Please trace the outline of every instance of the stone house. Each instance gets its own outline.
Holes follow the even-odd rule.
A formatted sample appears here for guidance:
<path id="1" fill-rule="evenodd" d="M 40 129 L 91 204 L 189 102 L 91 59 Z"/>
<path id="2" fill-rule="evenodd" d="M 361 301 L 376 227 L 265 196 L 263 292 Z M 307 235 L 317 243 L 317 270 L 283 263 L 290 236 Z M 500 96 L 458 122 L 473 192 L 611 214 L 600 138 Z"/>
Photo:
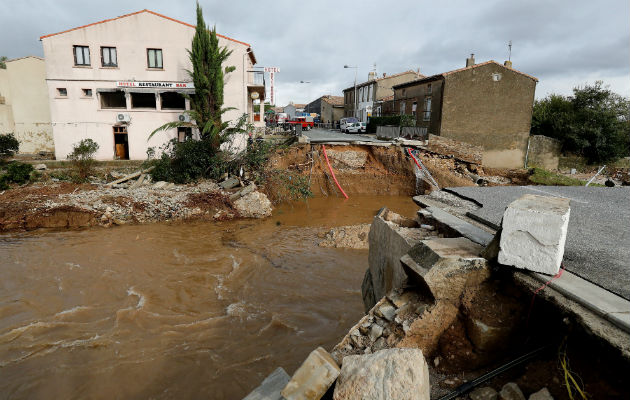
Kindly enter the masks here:
<path id="1" fill-rule="evenodd" d="M 384 73 L 382 77 L 378 78 L 375 72 L 369 72 L 367 81 L 356 84 L 356 91 L 354 85 L 343 90 L 344 98 L 344 117 L 350 117 L 354 116 L 363 122 L 367 122 L 368 118 L 373 115 L 380 115 L 381 111 L 378 103 L 384 98 L 393 94 L 392 86 L 419 79 L 425 77 L 417 71 L 406 71 L 392 75 L 388 75 Z M 355 103 L 355 90 L 357 99 Z"/>
<path id="2" fill-rule="evenodd" d="M 340 120 L 344 115 L 344 111 L 343 96 L 337 96 L 325 95 L 306 105 L 304 111 L 308 113 L 316 113 L 320 115 L 320 121 L 323 123 L 333 123 Z"/>
<path id="3" fill-rule="evenodd" d="M 85 138 L 91 138 L 100 145 L 95 157 L 100 160 L 115 159 L 145 159 L 148 147 L 158 149 L 170 139 L 196 136 L 192 125 L 161 132 L 149 139 L 150 132 L 167 122 L 190 121 L 185 111 L 190 109 L 189 101 L 182 94 L 194 93 L 194 85 L 186 71 L 192 69 L 188 53 L 196 26 L 147 10 L 141 11 L 47 35 L 41 37 L 46 63 L 46 79 L 56 159 L 65 159 L 74 144 Z M 254 116 L 254 101 L 264 104 L 265 90 L 264 72 L 255 70 L 256 58 L 249 44 L 217 33 L 219 45 L 232 51 L 225 64 L 236 68 L 224 78 L 224 106 L 233 108 L 224 114 L 224 121 L 234 121 L 246 113 L 250 122 L 259 127 L 263 126 L 264 107 Z M 246 135 L 237 135 L 231 144 L 234 151 L 246 147 Z"/>
<path id="4" fill-rule="evenodd" d="M 46 81 L 45 62 L 43 58 L 31 56 L 5 61 L 6 69 L 0 69 L 0 134 L 12 133 L 20 143 L 19 153 L 35 154 L 41 152 L 54 152 L 54 145 Z"/>
<path id="5" fill-rule="evenodd" d="M 476 65 L 472 55 L 467 61 L 467 67 L 399 84 L 394 85 L 394 100 L 383 104 L 385 114 L 410 114 L 416 116 L 416 125 L 424 129 L 428 133 L 472 144 L 483 148 L 483 164 L 491 167 L 514 168 L 523 166 L 527 148 L 527 142 L 530 130 L 535 90 L 538 79 L 512 68 L 512 64 L 508 61 L 503 65 L 492 60 Z"/>

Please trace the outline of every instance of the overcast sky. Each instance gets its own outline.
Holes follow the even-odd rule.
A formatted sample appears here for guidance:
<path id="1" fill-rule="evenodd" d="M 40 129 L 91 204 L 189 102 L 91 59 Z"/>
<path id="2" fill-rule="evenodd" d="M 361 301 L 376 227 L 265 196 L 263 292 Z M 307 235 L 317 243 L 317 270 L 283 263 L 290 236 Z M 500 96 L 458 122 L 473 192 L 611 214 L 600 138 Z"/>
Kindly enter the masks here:
<path id="1" fill-rule="evenodd" d="M 354 69 L 343 69 L 344 64 L 358 65 L 358 82 L 365 81 L 374 64 L 379 75 L 419 69 L 425 76 L 463 67 L 470 53 L 474 53 L 477 63 L 493 59 L 501 63 L 508 58 L 508 41 L 512 40 L 512 59 L 514 68 L 539 78 L 535 97 L 540 98 L 552 92 L 570 95 L 572 87 L 602 80 L 619 94 L 630 97 L 630 2 L 626 0 L 465 0 L 434 2 L 416 0 L 380 1 L 364 1 L 322 0 L 304 3 L 281 0 L 250 1 L 200 0 L 207 24 L 216 24 L 218 33 L 251 43 L 260 66 L 276 66 L 282 70 L 276 76 L 277 104 L 304 103 L 325 94 L 341 95 L 341 89 L 353 85 Z M 0 54 L 13 58 L 29 55 L 43 55 L 39 36 L 114 17 L 146 8 L 189 23 L 195 24 L 195 2 L 191 0 L 112 0 L 96 2 L 85 0 L 0 0 Z"/>

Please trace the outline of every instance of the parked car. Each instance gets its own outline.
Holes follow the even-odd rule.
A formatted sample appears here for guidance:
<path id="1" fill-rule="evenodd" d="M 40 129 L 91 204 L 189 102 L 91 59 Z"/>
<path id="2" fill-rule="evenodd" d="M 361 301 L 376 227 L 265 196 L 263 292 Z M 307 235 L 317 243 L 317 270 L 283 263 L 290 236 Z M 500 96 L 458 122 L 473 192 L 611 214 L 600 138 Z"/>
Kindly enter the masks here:
<path id="1" fill-rule="evenodd" d="M 344 118 L 341 118 L 340 121 L 340 128 L 341 132 L 347 132 L 347 127 L 348 129 L 349 125 L 359 122 L 357 118 L 353 117 L 348 117 Z"/>
<path id="2" fill-rule="evenodd" d="M 349 133 L 365 133 L 366 131 L 366 124 L 361 122 L 356 122 L 352 124 L 351 124 L 346 128 L 346 132 Z"/>

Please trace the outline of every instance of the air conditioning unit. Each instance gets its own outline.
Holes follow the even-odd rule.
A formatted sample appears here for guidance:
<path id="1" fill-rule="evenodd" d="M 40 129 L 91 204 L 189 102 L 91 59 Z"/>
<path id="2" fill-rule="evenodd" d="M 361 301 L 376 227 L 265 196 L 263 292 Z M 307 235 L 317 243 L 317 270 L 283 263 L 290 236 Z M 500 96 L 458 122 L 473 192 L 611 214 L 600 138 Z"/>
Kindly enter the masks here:
<path id="1" fill-rule="evenodd" d="M 129 123 L 131 119 L 129 114 L 125 113 L 118 113 L 116 117 L 117 122 L 122 122 Z"/>
<path id="2" fill-rule="evenodd" d="M 181 114 L 178 116 L 178 120 L 181 122 L 190 122 L 191 120 L 189 115 L 187 114 Z"/>

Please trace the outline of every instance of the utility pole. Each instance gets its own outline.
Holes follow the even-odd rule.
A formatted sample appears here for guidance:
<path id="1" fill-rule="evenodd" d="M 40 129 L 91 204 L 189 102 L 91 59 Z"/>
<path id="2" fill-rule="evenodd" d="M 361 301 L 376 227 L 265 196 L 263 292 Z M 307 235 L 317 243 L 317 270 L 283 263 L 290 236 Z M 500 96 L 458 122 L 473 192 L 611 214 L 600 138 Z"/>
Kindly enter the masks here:
<path id="1" fill-rule="evenodd" d="M 358 66 L 354 66 L 344 65 L 344 68 L 353 68 L 355 69 L 354 88 L 354 96 L 353 107 L 354 109 L 353 114 L 356 119 L 357 117 L 357 111 L 358 105 L 357 100 L 357 78 Z"/>

